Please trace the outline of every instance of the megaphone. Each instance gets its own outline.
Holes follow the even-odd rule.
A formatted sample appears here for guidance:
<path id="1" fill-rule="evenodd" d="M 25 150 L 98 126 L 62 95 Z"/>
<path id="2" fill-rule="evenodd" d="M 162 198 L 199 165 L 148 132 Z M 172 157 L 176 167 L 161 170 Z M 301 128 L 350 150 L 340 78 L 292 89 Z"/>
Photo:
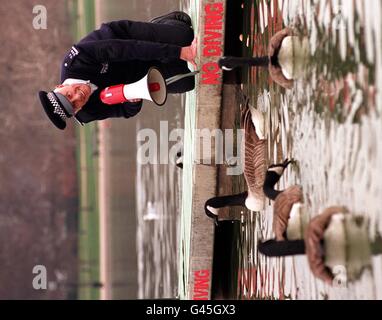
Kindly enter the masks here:
<path id="1" fill-rule="evenodd" d="M 151 67 L 145 77 L 138 81 L 131 84 L 124 84 L 116 85 L 108 87 L 101 91 L 100 96 L 101 101 L 106 104 L 111 105 L 125 102 L 131 99 L 144 99 L 149 100 L 160 106 L 164 105 L 167 99 L 167 87 L 166 82 L 161 72 L 155 67 Z"/>

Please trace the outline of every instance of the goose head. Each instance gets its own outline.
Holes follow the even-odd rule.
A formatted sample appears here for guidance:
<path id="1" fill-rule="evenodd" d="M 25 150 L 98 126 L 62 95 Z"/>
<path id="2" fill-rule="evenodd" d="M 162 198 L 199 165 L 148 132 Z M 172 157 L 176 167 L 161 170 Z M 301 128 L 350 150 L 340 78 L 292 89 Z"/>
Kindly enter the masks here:
<path id="1" fill-rule="evenodd" d="M 176 154 L 176 159 L 175 163 L 178 168 L 183 169 L 183 158 L 182 151 L 178 151 Z"/>
<path id="2" fill-rule="evenodd" d="M 270 172 L 274 172 L 281 177 L 284 171 L 290 164 L 295 162 L 295 160 L 294 159 L 290 159 L 286 158 L 283 163 L 273 164 L 269 166 L 267 171 Z"/>
<path id="3" fill-rule="evenodd" d="M 215 223 L 217 223 L 217 219 L 219 215 L 219 209 L 228 206 L 245 206 L 245 202 L 248 196 L 248 192 L 243 192 L 243 193 L 232 195 L 224 196 L 220 196 L 211 198 L 206 201 L 204 207 L 206 215 L 211 218 L 215 220 Z"/>
<path id="4" fill-rule="evenodd" d="M 275 200 L 277 196 L 281 193 L 281 191 L 275 190 L 274 187 L 281 177 L 284 171 L 290 163 L 294 162 L 294 160 L 285 159 L 283 163 L 278 164 L 274 164 L 268 167 L 268 168 L 264 182 L 263 189 L 264 194 L 271 200 Z"/>

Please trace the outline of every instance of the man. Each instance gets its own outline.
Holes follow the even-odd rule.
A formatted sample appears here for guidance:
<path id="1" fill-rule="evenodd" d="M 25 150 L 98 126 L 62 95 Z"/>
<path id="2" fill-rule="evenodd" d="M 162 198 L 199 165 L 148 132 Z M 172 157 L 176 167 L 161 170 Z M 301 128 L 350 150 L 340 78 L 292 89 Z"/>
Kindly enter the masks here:
<path id="1" fill-rule="evenodd" d="M 165 79 L 175 75 L 189 73 L 187 61 L 195 65 L 196 45 L 190 17 L 183 12 L 176 11 L 154 19 L 149 22 L 138 22 L 126 20 L 116 21 L 102 24 L 100 28 L 90 33 L 77 44 L 72 46 L 71 50 L 67 53 L 62 64 L 61 75 L 61 83 L 51 92 L 39 91 L 39 97 L 45 111 L 52 123 L 59 129 L 65 129 L 67 119 L 74 116 L 81 124 L 113 117 L 121 117 L 128 118 L 134 116 L 142 109 L 142 99 L 135 99 L 116 105 L 106 105 L 99 99 L 100 92 L 106 87 L 118 84 L 126 84 L 136 82 L 146 75 L 150 67 L 154 66 L 160 69 Z M 168 86 L 168 93 L 181 93 L 192 90 L 195 84 L 194 77 L 186 77 Z"/>

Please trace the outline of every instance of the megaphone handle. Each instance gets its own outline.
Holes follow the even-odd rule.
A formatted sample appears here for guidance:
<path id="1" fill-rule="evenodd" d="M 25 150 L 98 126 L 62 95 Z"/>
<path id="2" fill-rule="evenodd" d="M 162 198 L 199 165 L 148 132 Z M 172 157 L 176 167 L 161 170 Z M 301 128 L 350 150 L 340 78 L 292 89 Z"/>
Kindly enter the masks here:
<path id="1" fill-rule="evenodd" d="M 169 85 L 186 77 L 193 76 L 199 73 L 200 71 L 198 70 L 196 71 L 184 74 L 179 74 L 171 77 L 165 80 L 166 81 L 166 85 Z"/>

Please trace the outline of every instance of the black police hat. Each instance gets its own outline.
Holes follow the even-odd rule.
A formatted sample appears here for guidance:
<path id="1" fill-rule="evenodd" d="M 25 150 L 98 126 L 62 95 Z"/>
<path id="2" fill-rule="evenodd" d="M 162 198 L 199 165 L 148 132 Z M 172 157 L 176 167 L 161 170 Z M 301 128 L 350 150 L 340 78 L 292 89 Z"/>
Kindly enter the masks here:
<path id="1" fill-rule="evenodd" d="M 41 103 L 47 115 L 54 125 L 61 130 L 65 129 L 66 125 L 66 119 L 72 117 L 74 113 L 73 107 L 69 100 L 65 96 L 60 93 L 51 91 L 51 92 L 40 91 L 39 96 Z"/>

